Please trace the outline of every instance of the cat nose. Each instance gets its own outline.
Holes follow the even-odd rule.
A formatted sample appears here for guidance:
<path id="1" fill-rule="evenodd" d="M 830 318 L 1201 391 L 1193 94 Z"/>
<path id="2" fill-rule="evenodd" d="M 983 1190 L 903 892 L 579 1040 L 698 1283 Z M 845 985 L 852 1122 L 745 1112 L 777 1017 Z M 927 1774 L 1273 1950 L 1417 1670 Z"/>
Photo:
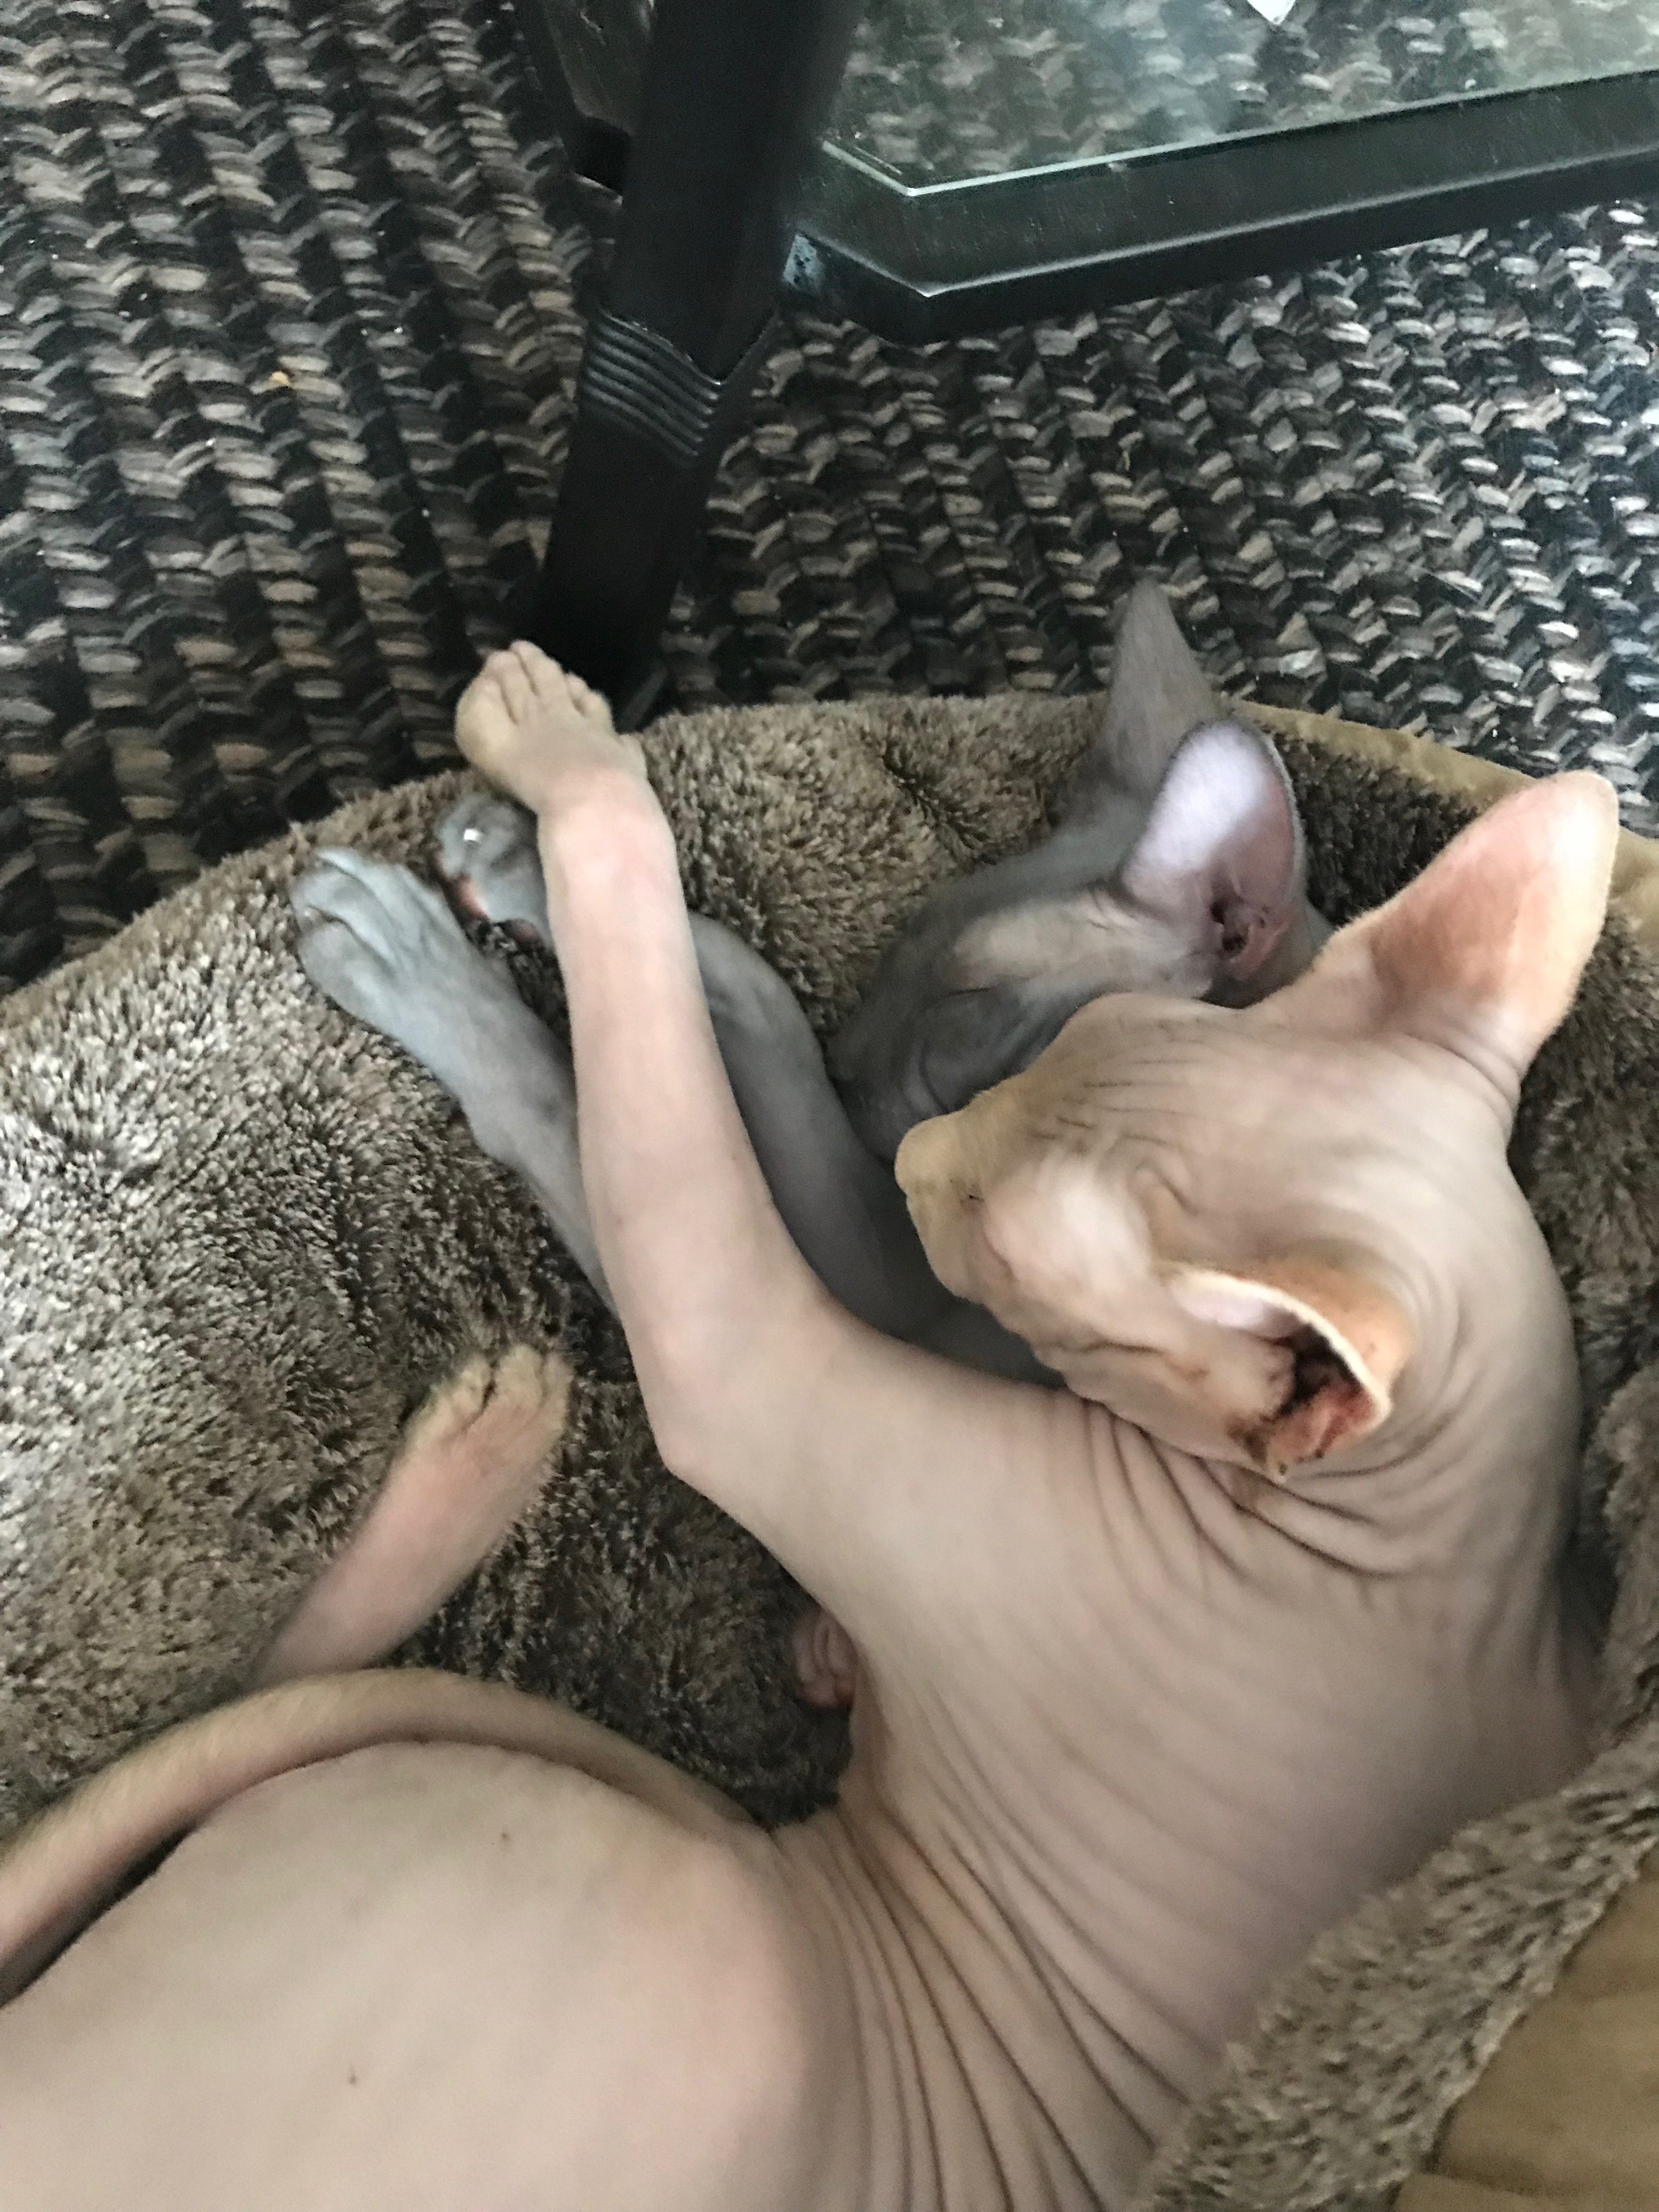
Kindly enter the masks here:
<path id="1" fill-rule="evenodd" d="M 894 1159 L 894 1175 L 908 1198 L 921 1197 L 934 1193 L 950 1182 L 957 1149 L 957 1139 L 952 1116 L 919 1122 L 910 1128 L 898 1145 Z"/>

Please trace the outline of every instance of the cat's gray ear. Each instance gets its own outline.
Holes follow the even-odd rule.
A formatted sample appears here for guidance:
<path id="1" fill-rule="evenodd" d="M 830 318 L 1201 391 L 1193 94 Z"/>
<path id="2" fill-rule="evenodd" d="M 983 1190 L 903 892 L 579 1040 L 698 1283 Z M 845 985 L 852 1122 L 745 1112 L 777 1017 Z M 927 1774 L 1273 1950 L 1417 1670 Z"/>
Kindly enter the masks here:
<path id="1" fill-rule="evenodd" d="M 1119 621 L 1113 673 L 1098 732 L 1067 796 L 1066 811 L 1073 813 L 1104 784 L 1147 800 L 1156 793 L 1182 741 L 1200 724 L 1218 721 L 1223 712 L 1181 633 L 1164 593 L 1156 583 L 1144 580 L 1131 591 Z"/>
<path id="2" fill-rule="evenodd" d="M 1144 829 L 1120 869 L 1115 887 L 1127 902 L 1173 925 L 1190 945 L 1212 955 L 1216 980 L 1211 996 L 1246 1000 L 1276 986 L 1289 955 L 1297 973 L 1310 957 L 1304 839 L 1294 794 L 1277 752 L 1263 736 L 1235 720 L 1202 722 L 1181 741 L 1156 793 Z"/>

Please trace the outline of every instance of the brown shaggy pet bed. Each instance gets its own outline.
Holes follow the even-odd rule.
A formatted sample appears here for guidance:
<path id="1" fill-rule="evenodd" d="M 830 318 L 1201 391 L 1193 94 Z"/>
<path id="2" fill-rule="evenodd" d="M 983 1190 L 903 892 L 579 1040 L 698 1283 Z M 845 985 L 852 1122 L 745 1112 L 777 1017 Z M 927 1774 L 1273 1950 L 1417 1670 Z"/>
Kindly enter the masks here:
<path id="1" fill-rule="evenodd" d="M 810 1711 L 795 1693 L 785 1641 L 800 1598 L 759 1547 L 665 1474 L 653 1452 L 617 1332 L 513 1178 L 479 1156 L 449 1101 L 402 1054 L 325 1004 L 300 974 L 285 891 L 315 842 L 349 842 L 418 864 L 462 780 L 451 777 L 360 804 L 307 836 L 230 864 L 149 915 L 103 951 L 0 1006 L 0 1838 L 69 1783 L 164 1724 L 234 1693 L 366 1505 L 421 1404 L 465 1366 L 520 1344 L 562 1352 L 574 1375 L 568 1421 L 537 1506 L 402 1656 L 556 1694 L 724 1788 L 764 1820 L 797 1815 L 831 1790 L 843 1745 L 840 1717 Z M 1513 2151 L 1516 2112 L 1558 2151 L 1534 2088 L 1507 2038 L 1659 1841 L 1659 875 L 1651 850 L 1627 839 L 1612 925 L 1574 1012 L 1528 1080 L 1513 1156 L 1566 1285 L 1578 1331 L 1588 1405 L 1582 1544 L 1607 1607 L 1604 1752 L 1568 1790 L 1471 1831 L 1332 1936 L 1285 1984 L 1145 2184 L 1148 2206 L 1354 2212 L 1401 2198 L 1412 2212 L 1488 2212 L 1531 2203 L 1617 2203 Z M 1030 841 L 1091 733 L 1097 702 L 1012 695 L 983 702 L 883 701 L 684 717 L 652 732 L 652 769 L 678 834 L 690 903 L 733 925 L 774 960 L 823 1030 L 848 1012 L 882 946 L 932 883 Z M 1308 823 L 1312 896 L 1338 922 L 1394 892 L 1506 777 L 1413 740 L 1272 717 Z M 501 940 L 530 997 L 556 1016 L 556 976 Z M 1632 2050 L 1659 2042 L 1659 1945 L 1650 1993 Z M 1446 2126 L 1501 2044 L 1498 2065 Z"/>

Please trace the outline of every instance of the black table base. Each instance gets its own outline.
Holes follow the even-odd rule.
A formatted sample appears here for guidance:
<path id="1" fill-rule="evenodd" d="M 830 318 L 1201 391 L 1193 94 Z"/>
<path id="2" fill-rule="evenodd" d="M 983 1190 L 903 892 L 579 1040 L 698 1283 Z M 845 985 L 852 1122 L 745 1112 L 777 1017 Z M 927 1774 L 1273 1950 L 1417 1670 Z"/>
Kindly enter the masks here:
<path id="1" fill-rule="evenodd" d="M 656 646 L 702 514 L 712 478 L 766 345 L 805 179 L 850 42 L 857 13 L 853 0 L 658 0 L 606 298 L 588 337 L 567 464 L 537 591 L 523 617 L 530 636 L 609 696 L 623 726 L 638 726 L 661 688 Z"/>

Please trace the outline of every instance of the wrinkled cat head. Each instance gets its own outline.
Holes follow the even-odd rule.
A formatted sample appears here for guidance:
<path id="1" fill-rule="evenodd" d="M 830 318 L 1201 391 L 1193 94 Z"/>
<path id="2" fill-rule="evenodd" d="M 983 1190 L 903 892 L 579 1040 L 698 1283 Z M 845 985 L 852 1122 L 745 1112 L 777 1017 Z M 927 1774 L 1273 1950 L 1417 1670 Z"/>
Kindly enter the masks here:
<path id="1" fill-rule="evenodd" d="M 1276 753 L 1263 736 L 1223 716 L 1157 586 L 1144 583 L 1129 598 L 1100 732 L 1079 770 L 1058 830 L 1038 848 L 943 888 L 918 914 L 882 965 L 861 1006 L 830 1047 L 830 1066 L 860 1136 L 885 1158 L 915 1121 L 950 1110 L 1031 1061 L 1079 1006 L 1105 992 L 1139 991 L 1247 1004 L 1302 972 L 1326 931 L 1305 904 L 1303 841 L 1293 796 Z"/>
<path id="2" fill-rule="evenodd" d="M 1398 897 L 1334 935 L 1308 973 L 1270 1000 L 1243 1011 L 1136 995 L 1100 999 L 1080 1011 L 1030 1069 L 905 1138 L 895 1165 L 933 1269 L 951 1291 L 984 1304 L 1073 1387 L 1182 1449 L 1275 1474 L 1353 1445 L 1381 1427 L 1433 1305 L 1436 1276 L 1544 1261 L 1505 1164 L 1504 1149 L 1522 1074 L 1569 1006 L 1604 919 L 1618 823 L 1612 791 L 1599 778 L 1566 775 L 1516 793 L 1472 824 Z"/>

